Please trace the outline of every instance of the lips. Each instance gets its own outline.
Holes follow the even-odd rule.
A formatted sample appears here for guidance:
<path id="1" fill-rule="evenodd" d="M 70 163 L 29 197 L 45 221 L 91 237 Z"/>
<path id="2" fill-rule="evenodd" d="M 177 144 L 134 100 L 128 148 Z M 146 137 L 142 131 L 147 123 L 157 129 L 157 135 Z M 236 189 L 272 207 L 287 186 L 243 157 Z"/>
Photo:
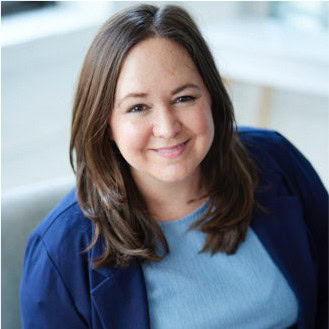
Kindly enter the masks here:
<path id="1" fill-rule="evenodd" d="M 186 145 L 189 141 L 190 140 L 186 140 L 188 141 L 169 147 L 162 148 L 152 149 L 161 156 L 168 158 L 171 158 L 176 157 L 182 154 L 184 151 L 186 147 Z"/>
<path id="2" fill-rule="evenodd" d="M 181 147 L 186 144 L 190 140 L 188 140 L 184 142 L 179 144 L 173 145 L 175 146 L 160 148 L 154 148 L 153 150 L 161 152 L 168 152 L 173 151 Z"/>
<path id="3" fill-rule="evenodd" d="M 168 153 L 173 152 L 179 149 L 184 146 L 184 143 L 180 143 L 182 144 L 179 144 L 173 147 L 167 148 L 157 149 L 156 151 L 160 152 L 161 153 Z"/>

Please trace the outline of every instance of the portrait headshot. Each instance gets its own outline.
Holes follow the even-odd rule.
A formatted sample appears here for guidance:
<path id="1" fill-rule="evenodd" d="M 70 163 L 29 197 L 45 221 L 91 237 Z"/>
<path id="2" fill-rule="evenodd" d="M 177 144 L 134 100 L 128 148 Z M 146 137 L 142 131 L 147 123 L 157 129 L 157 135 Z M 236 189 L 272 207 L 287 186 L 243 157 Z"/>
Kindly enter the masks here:
<path id="1" fill-rule="evenodd" d="M 329 45 L 327 41 L 329 4 L 325 2 L 248 2 L 118 1 L 86 2 L 82 1 L 16 2 L 4 1 L 2 5 L 2 118 L 2 325 L 9 329 L 241 329 L 328 329 L 328 121 Z"/>

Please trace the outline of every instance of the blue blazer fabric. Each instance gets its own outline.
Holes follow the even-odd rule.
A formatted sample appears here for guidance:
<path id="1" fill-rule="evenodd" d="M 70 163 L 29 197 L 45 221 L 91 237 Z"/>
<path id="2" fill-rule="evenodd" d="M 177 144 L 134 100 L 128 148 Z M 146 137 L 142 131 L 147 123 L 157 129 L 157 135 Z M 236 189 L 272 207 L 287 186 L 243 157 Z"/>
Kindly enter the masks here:
<path id="1" fill-rule="evenodd" d="M 86 328 L 99 329 L 150 329 L 146 287 L 141 266 L 136 260 L 124 269 L 106 267 L 93 270 L 90 259 L 102 253 L 102 246 L 100 242 L 87 253 L 82 252 L 91 241 L 92 233 L 92 224 L 82 213 L 73 190 L 60 202 L 31 234 L 28 241 L 25 256 L 20 291 L 22 329 L 82 329 Z M 280 269 L 297 297 L 299 310 L 296 329 L 328 329 L 328 194 L 311 165 L 294 146 L 279 134 L 269 130 L 248 128 L 239 128 L 240 138 L 259 168 L 260 176 L 260 187 L 255 197 L 260 204 L 267 208 L 268 214 L 255 211 L 251 222 L 251 226 L 275 263 Z"/>

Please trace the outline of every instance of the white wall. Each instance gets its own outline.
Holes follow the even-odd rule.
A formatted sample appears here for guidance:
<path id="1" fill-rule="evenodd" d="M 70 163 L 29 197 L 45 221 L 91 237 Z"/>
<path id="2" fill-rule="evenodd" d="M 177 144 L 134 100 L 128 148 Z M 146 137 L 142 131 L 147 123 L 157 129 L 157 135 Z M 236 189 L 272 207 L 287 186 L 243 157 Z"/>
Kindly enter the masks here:
<path id="1" fill-rule="evenodd" d="M 2 49 L 2 186 L 4 190 L 56 177 L 71 175 L 68 159 L 68 154 L 71 108 L 76 81 L 81 64 L 88 45 L 95 33 L 95 29 L 88 29 L 63 35 L 44 38 Z"/>

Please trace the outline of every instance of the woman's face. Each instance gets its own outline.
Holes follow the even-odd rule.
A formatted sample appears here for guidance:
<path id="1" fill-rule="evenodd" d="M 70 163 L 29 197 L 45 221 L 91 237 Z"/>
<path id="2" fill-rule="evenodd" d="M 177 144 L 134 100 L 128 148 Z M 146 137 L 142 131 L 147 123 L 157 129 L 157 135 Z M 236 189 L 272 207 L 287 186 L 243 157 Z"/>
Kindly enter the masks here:
<path id="1" fill-rule="evenodd" d="M 111 136 L 124 158 L 130 166 L 133 178 L 139 182 L 169 183 L 182 182 L 187 179 L 199 179 L 200 164 L 205 157 L 211 146 L 214 134 L 214 127 L 211 109 L 211 98 L 195 65 L 185 50 L 172 41 L 161 38 L 150 38 L 136 45 L 128 54 L 123 64 L 119 77 L 116 90 L 115 103 L 110 119 Z"/>

